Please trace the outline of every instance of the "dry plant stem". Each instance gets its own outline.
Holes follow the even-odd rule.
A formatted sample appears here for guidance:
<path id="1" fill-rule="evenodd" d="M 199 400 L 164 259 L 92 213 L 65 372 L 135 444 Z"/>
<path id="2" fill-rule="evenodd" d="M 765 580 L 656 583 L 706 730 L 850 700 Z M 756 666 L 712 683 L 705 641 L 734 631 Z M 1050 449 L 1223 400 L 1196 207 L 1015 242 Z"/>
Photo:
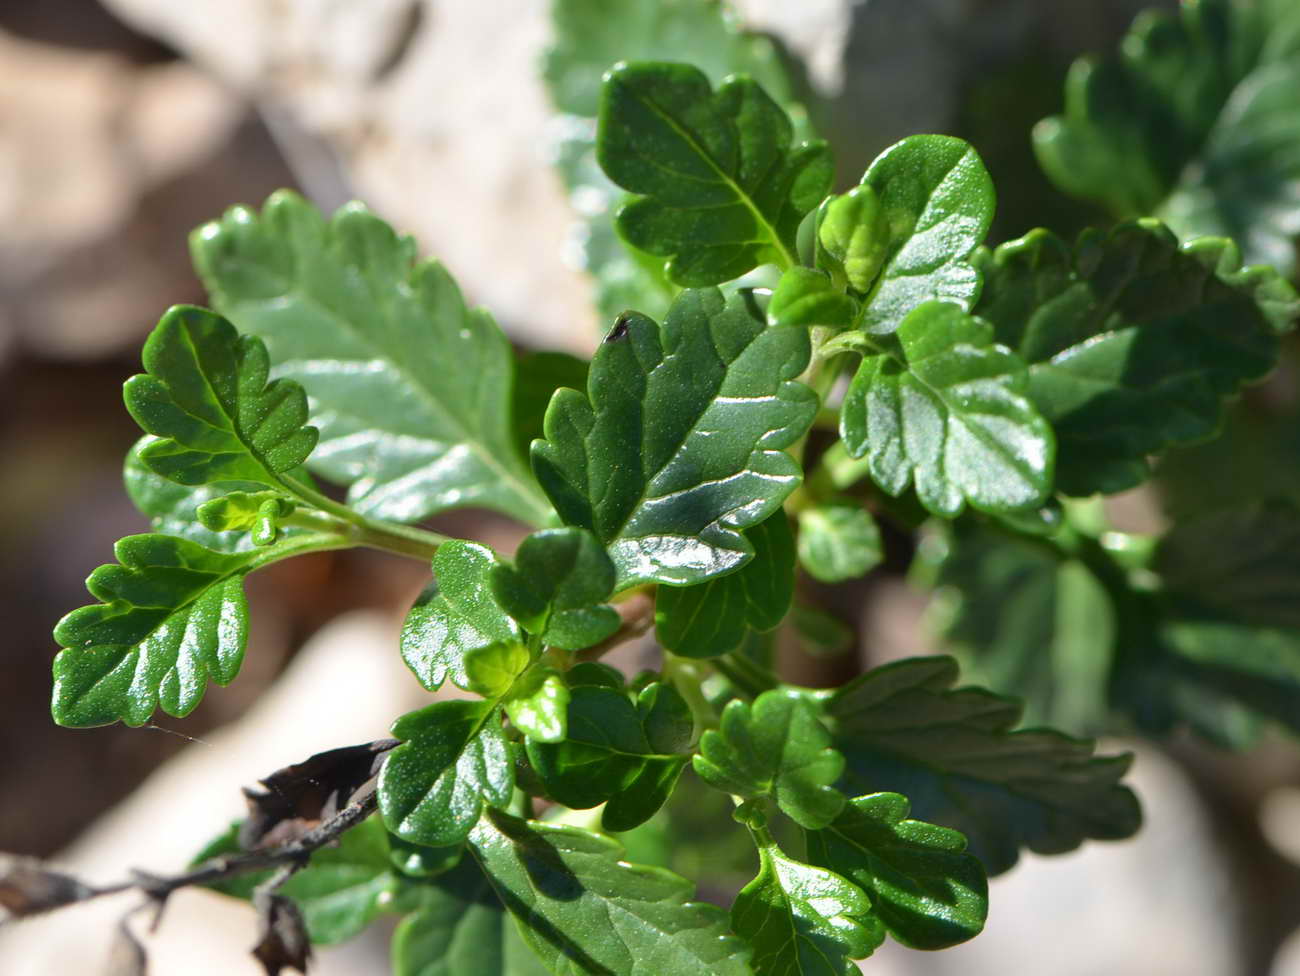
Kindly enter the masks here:
<path id="1" fill-rule="evenodd" d="M 598 644 L 580 651 L 576 655 L 576 661 L 596 661 L 615 648 L 646 633 L 654 625 L 655 587 L 642 587 L 631 592 L 628 597 L 614 604 L 614 608 L 620 615 L 622 622 L 618 630 Z"/>

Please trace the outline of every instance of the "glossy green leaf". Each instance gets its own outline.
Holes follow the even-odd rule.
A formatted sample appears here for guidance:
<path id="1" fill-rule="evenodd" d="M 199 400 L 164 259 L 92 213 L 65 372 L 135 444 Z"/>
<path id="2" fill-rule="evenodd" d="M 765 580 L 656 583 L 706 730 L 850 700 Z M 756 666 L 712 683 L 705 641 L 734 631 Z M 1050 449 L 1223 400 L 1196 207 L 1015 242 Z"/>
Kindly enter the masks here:
<path id="1" fill-rule="evenodd" d="M 1300 507 L 1290 501 L 1273 501 L 1227 510 L 1178 523 L 1159 541 L 1152 567 L 1170 590 L 1195 596 L 1199 603 L 1213 610 L 1259 626 L 1300 629 L 1300 513 Z"/>
<path id="2" fill-rule="evenodd" d="M 448 846 L 463 841 L 486 806 L 503 806 L 509 802 L 514 784 L 513 765 L 495 701 L 440 701 L 400 717 L 392 726 L 393 735 L 405 741 L 391 752 L 379 776 L 379 806 L 387 829 L 406 840 L 431 846 Z"/>
<path id="3" fill-rule="evenodd" d="M 463 656 L 463 665 L 469 690 L 485 698 L 497 699 L 505 695 L 530 663 L 529 650 L 520 642 L 508 642 L 473 648 Z"/>
<path id="4" fill-rule="evenodd" d="M 822 830 L 807 832 L 808 858 L 814 864 L 838 873 L 869 894 L 872 910 L 895 939 L 912 948 L 930 950 L 946 948 L 972 938 L 982 930 L 988 910 L 987 885 L 984 869 L 977 858 L 966 852 L 966 840 L 958 831 L 907 818 L 910 805 L 905 797 L 890 792 L 852 798 L 835 821 Z"/>
<path id="5" fill-rule="evenodd" d="M 833 821 L 845 804 L 845 797 L 833 786 L 844 770 L 844 758 L 831 747 L 831 736 L 819 721 L 817 708 L 801 695 L 775 690 L 763 692 L 752 704 L 736 699 L 724 708 L 719 729 L 706 731 L 701 738 L 699 754 L 692 760 L 696 774 L 716 789 L 749 799 L 771 797 L 783 812 L 805 828 L 818 829 Z"/>
<path id="6" fill-rule="evenodd" d="M 496 564 L 490 574 L 490 585 L 496 602 L 528 631 L 542 636 L 545 643 L 572 651 L 595 645 L 616 631 L 622 622 L 617 612 L 603 602 L 612 594 L 616 579 L 615 567 L 594 534 L 583 529 L 569 527 L 535 532 L 521 543 L 513 564 Z"/>
<path id="7" fill-rule="evenodd" d="M 769 632 L 781 623 L 790 607 L 794 586 L 794 541 L 785 512 L 780 511 L 744 533 L 753 548 L 755 556 L 736 572 L 688 587 L 660 587 L 656 594 L 655 622 L 657 639 L 664 648 L 682 656 L 696 658 L 714 657 L 734 650 L 740 646 L 749 632 Z"/>
<path id="8" fill-rule="evenodd" d="M 570 698 L 569 691 L 560 674 L 552 669 L 537 665 L 524 674 L 511 690 L 503 705 L 512 724 L 532 740 L 543 742 L 560 742 L 567 735 L 567 710 Z"/>
<path id="9" fill-rule="evenodd" d="M 835 279 L 845 283 L 857 293 L 865 295 L 870 291 L 890 251 L 891 224 L 900 225 L 897 211 L 886 214 L 880 197 L 870 183 L 865 182 L 844 195 L 830 198 L 818 212 L 816 263 L 830 269 Z M 913 142 L 904 147 L 900 144 L 891 151 L 919 159 L 926 147 L 931 151 L 946 144 L 929 142 Z M 891 170 L 881 184 L 898 179 L 897 172 Z M 916 180 L 919 170 L 910 173 L 910 178 Z"/>
<path id="10" fill-rule="evenodd" d="M 56 722 L 68 726 L 95 726 L 121 720 L 134 727 L 147 722 L 157 707 L 177 717 L 187 715 L 199 702 L 209 681 L 224 685 L 233 680 L 242 662 L 247 638 L 247 609 L 243 591 L 243 577 L 260 566 L 299 553 L 338 545 L 333 536 L 301 535 L 257 551 L 221 553 L 184 539 L 157 535 L 134 535 L 120 540 L 114 548 L 118 563 L 101 566 L 87 578 L 87 589 L 100 603 L 72 611 L 55 626 L 54 638 L 64 649 L 55 657 L 52 713 Z"/>
<path id="11" fill-rule="evenodd" d="M 570 808 L 584 809 L 596 806 L 625 789 L 641 770 L 644 756 L 651 752 L 634 705 L 621 690 L 591 685 L 571 687 L 567 715 L 567 739 L 557 743 L 529 741 L 526 746 L 529 759 L 552 798 Z"/>
<path id="12" fill-rule="evenodd" d="M 1074 734 L 1096 733 L 1106 728 L 1118 622 L 1111 594 L 1088 566 L 1049 544 L 976 524 L 960 522 L 922 546 L 913 576 L 936 591 L 929 617 L 947 646 L 958 655 L 966 680 L 1025 700 L 1025 720 L 1029 725 L 1048 724 Z"/>
<path id="13" fill-rule="evenodd" d="M 891 336 L 858 335 L 854 345 L 863 352 L 862 362 L 845 396 L 841 417 L 841 436 L 851 456 L 867 458 L 871 475 L 879 486 L 896 497 L 913 484 L 920 502 L 932 513 L 952 518 L 968 503 L 984 511 L 1008 511 L 1039 504 L 1051 489 L 1055 449 L 1052 430 L 1028 396 L 1028 374 L 1018 355 L 994 341 L 993 326 L 947 302 L 931 302 L 913 310 Z"/>
<path id="14" fill-rule="evenodd" d="M 1014 865 L 1022 847 L 1045 855 L 1073 850 L 1085 839 L 1119 839 L 1130 836 L 1140 826 L 1141 814 L 1134 794 L 1118 782 L 1131 764 L 1131 756 L 1093 756 L 1093 743 L 1044 729 L 1011 730 L 1021 714 L 1018 703 L 974 687 L 952 689 L 958 667 L 950 657 L 916 658 L 877 668 L 836 691 L 828 701 L 827 715 L 833 722 L 833 744 L 846 758 L 845 789 L 882 790 L 907 795 L 918 818 L 961 831 L 989 874 L 998 874 Z"/>
<path id="15" fill-rule="evenodd" d="M 1059 444 L 1058 489 L 1073 495 L 1121 491 L 1137 484 L 1148 475 L 1147 456 L 1171 446 L 1209 437 L 1219 428 L 1224 398 L 1268 373 L 1278 360 L 1276 331 L 1288 327 L 1300 313 L 1294 290 L 1269 269 L 1241 267 L 1236 249 L 1228 241 L 1205 239 L 1183 246 L 1157 221 L 1142 221 L 1120 226 L 1105 237 L 1085 232 L 1073 250 L 1046 230 L 977 255 L 986 285 L 976 313 L 994 325 L 997 340 L 1016 351 L 1029 367 L 1028 396 L 1055 429 Z"/>
<path id="16" fill-rule="evenodd" d="M 371 817 L 341 835 L 337 844 L 313 851 L 309 864 L 281 886 L 277 892 L 292 899 L 301 910 L 312 942 L 326 945 L 345 941 L 357 935 L 380 915 L 402 910 L 406 901 L 400 897 L 407 885 L 390 863 L 387 833 L 378 817 Z M 265 871 L 241 876 L 210 886 L 225 894 L 249 900 L 258 885 L 268 880 L 273 872 Z M 220 856 L 243 853 L 238 844 L 237 824 L 206 847 L 195 859 L 196 863 Z"/>
<path id="17" fill-rule="evenodd" d="M 281 483 L 280 475 L 302 464 L 317 444 L 317 429 L 305 426 L 308 405 L 301 387 L 283 378 L 268 382 L 270 365 L 265 345 L 253 336 L 240 336 L 230 323 L 215 313 L 191 306 L 176 306 L 166 313 L 145 343 L 142 359 L 147 372 L 130 378 L 123 389 L 127 408 L 140 426 L 158 439 L 141 446 L 137 455 L 143 464 L 166 479 L 189 485 L 245 480 L 277 489 Z"/>
<path id="18" fill-rule="evenodd" d="M 878 208 L 863 208 L 864 195 L 849 198 L 850 204 L 831 202 L 818 234 L 824 248 L 829 240 L 837 253 L 853 268 L 852 281 L 872 281 L 869 291 L 863 290 L 865 309 L 859 326 L 872 336 L 892 334 L 915 308 L 931 300 L 950 302 L 969 312 L 980 291 L 980 277 L 968 258 L 984 240 L 992 220 L 996 200 L 992 182 L 978 154 L 967 142 L 946 135 L 910 136 L 886 150 L 871 165 L 861 180 L 878 197 Z M 882 258 L 877 252 L 880 228 L 888 228 L 888 243 Z"/>
<path id="19" fill-rule="evenodd" d="M 687 763 L 688 756 L 679 754 L 688 751 L 694 738 L 694 719 L 686 702 L 671 684 L 655 682 L 642 689 L 638 696 L 636 707 L 649 750 L 661 755 L 645 758 L 639 772 L 624 790 L 608 801 L 602 814 L 602 828 L 608 831 L 626 831 L 641 825 L 663 806 L 672 794 Z"/>
<path id="20" fill-rule="evenodd" d="M 844 293 L 843 288 L 835 285 L 825 272 L 797 265 L 785 271 L 774 290 L 767 309 L 768 321 L 774 325 L 786 325 L 810 327 L 819 326 L 845 328 L 855 323 L 859 308 L 857 301 Z"/>
<path id="21" fill-rule="evenodd" d="M 760 873 L 740 891 L 731 910 L 733 929 L 752 943 L 755 972 L 791 974 L 795 976 L 850 976 L 859 970 L 850 960 L 868 957 L 883 942 L 884 928 L 872 913 L 870 899 L 859 887 L 837 874 L 789 858 L 773 844 L 759 844 Z"/>
<path id="22" fill-rule="evenodd" d="M 550 971 L 524 942 L 518 929 L 475 861 L 467 857 L 454 871 L 421 888 L 420 907 L 401 921 L 393 935 L 392 962 L 394 976 L 548 976 Z"/>
<path id="23" fill-rule="evenodd" d="M 551 971 L 558 974 L 615 973 L 625 976 L 747 976 L 752 973 L 745 944 L 728 934 L 726 915 L 715 906 L 691 901 L 693 884 L 665 870 L 626 863 L 619 843 L 589 831 L 516 819 L 498 811 L 488 811 L 470 834 L 470 848 L 502 901 L 517 919 L 526 940 Z"/>
<path id="24" fill-rule="evenodd" d="M 1203 0 L 1183 4 L 1179 13 L 1147 12 L 1139 18 L 1114 54 L 1077 61 L 1066 80 L 1064 114 L 1043 120 L 1034 131 L 1034 147 L 1047 176 L 1065 192 L 1103 203 L 1119 216 L 1163 215 L 1181 236 L 1226 235 L 1242 241 L 1250 261 L 1269 262 L 1289 273 L 1296 259 L 1291 241 L 1300 231 L 1295 204 L 1300 175 L 1300 34 L 1300 9 L 1288 1 L 1251 3 L 1234 0 Z"/>
<path id="25" fill-rule="evenodd" d="M 310 464 L 323 477 L 349 485 L 348 503 L 364 515 L 414 522 L 442 509 L 470 505 L 494 508 L 532 524 L 546 523 L 550 511 L 516 453 L 510 423 L 513 359 L 504 335 L 486 312 L 467 308 L 453 279 L 437 261 L 416 262 L 414 243 L 357 204 L 349 204 L 328 221 L 299 196 L 283 191 L 270 197 L 261 215 L 243 206 L 230 209 L 221 220 L 201 226 L 190 238 L 194 263 L 216 306 L 242 329 L 266 340 L 280 375 L 300 381 L 311 397 L 311 417 L 321 430 L 321 443 Z"/>
<path id="26" fill-rule="evenodd" d="M 798 555 L 800 564 L 815 578 L 827 583 L 835 583 L 860 577 L 879 564 L 884 556 L 879 530 L 871 514 L 859 504 L 849 500 L 824 503 L 803 509 L 799 513 Z"/>
<path id="27" fill-rule="evenodd" d="M 460 687 L 469 690 L 469 679 L 464 667 L 464 656 L 472 650 L 498 644 L 518 643 L 523 639 L 516 624 L 494 601 L 490 587 L 490 574 L 497 561 L 490 549 L 474 543 L 454 540 L 440 546 L 433 560 L 434 581 L 426 588 L 408 614 L 402 630 L 400 644 L 402 657 L 426 689 L 434 692 L 448 679 Z"/>
<path id="28" fill-rule="evenodd" d="M 792 146 L 794 131 L 788 116 L 758 83 L 747 77 L 728 78 L 714 91 L 707 76 L 692 66 L 678 63 L 646 62 L 617 65 L 605 78 L 600 109 L 596 156 L 612 181 L 638 196 L 618 212 L 617 229 L 636 248 L 668 258 L 667 276 L 678 285 L 692 287 L 718 284 L 739 277 L 763 263 L 792 267 L 795 233 L 801 218 L 823 200 L 833 180 L 833 165 L 826 145 L 818 141 Z"/>
<path id="29" fill-rule="evenodd" d="M 256 546 L 269 546 L 278 539 L 282 531 L 281 521 L 294 511 L 294 503 L 284 495 L 274 491 L 243 492 L 234 491 L 200 504 L 196 509 L 197 520 L 206 528 L 218 534 L 232 530 L 249 532 L 250 539 Z"/>
<path id="30" fill-rule="evenodd" d="M 647 741 L 653 751 L 660 753 L 681 753 L 689 750 L 694 739 L 695 723 L 689 705 L 672 684 L 665 682 L 655 682 L 648 685 L 639 692 L 636 705 Z"/>
<path id="31" fill-rule="evenodd" d="M 602 344 L 593 361 L 587 396 L 561 389 L 546 411 L 546 440 L 533 443 L 533 470 L 567 524 L 591 530 L 605 544 L 618 571 L 620 589 L 641 582 L 692 583 L 740 567 L 753 553 L 741 532 L 771 515 L 800 481 L 799 465 L 783 451 L 808 429 L 817 408 L 817 395 L 795 379 L 805 368 L 810 354 L 807 331 L 791 327 L 767 327 L 750 294 L 738 293 L 725 301 L 717 290 L 687 291 L 675 302 L 662 328 L 642 316 L 629 314 Z"/>
<path id="32" fill-rule="evenodd" d="M 660 319 L 678 290 L 663 276 L 663 260 L 628 247 L 615 233 L 612 216 L 627 196 L 601 170 L 595 159 L 596 124 L 603 74 L 618 61 L 681 61 L 698 67 L 716 84 L 733 73 L 752 76 L 783 107 L 800 133 L 807 130 L 806 112 L 793 98 L 787 60 L 768 37 L 744 30 L 719 0 L 681 0 L 669 4 L 656 0 L 556 0 L 550 5 L 555 41 L 547 55 L 543 72 L 556 108 L 564 114 L 552 124 L 561 133 L 556 164 L 580 222 L 565 251 L 595 278 L 597 309 L 606 325 L 628 308 Z"/>
<path id="33" fill-rule="evenodd" d="M 556 389 L 565 387 L 581 391 L 586 389 L 589 365 L 587 361 L 567 353 L 551 351 L 539 351 L 520 356 L 516 362 L 511 414 L 515 442 L 522 458 L 527 459 L 532 440 L 543 436 L 543 420 L 546 409 Z"/>

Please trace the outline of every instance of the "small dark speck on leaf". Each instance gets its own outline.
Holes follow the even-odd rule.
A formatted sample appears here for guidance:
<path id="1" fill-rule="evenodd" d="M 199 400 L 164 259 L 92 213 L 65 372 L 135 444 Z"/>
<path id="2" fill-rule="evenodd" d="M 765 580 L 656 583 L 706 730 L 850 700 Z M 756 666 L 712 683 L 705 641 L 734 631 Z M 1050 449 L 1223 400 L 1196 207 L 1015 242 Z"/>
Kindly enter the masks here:
<path id="1" fill-rule="evenodd" d="M 628 321 L 629 317 L 628 313 L 623 313 L 617 319 L 613 327 L 603 341 L 607 343 L 618 341 L 626 337 L 628 333 Z"/>

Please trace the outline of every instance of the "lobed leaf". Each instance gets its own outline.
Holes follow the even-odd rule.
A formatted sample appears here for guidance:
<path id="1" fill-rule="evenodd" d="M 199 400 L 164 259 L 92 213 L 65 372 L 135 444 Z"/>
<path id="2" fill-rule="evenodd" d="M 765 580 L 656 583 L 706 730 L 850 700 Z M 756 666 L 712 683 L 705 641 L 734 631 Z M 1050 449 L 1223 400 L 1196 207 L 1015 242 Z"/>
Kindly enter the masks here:
<path id="1" fill-rule="evenodd" d="M 990 874 L 999 874 L 1015 864 L 1022 846 L 1042 855 L 1072 850 L 1085 839 L 1120 839 L 1134 834 L 1142 819 L 1135 796 L 1118 782 L 1130 766 L 1131 756 L 1093 757 L 1093 744 L 1049 730 L 1011 730 L 1021 713 L 1018 703 L 977 688 L 952 689 L 958 670 L 950 657 L 912 659 L 877 668 L 837 690 L 828 700 L 827 713 L 833 724 L 833 744 L 846 758 L 845 787 L 893 791 L 907 796 L 921 819 L 961 831 Z"/>
<path id="2" fill-rule="evenodd" d="M 742 531 L 770 516 L 800 481 L 798 464 L 783 451 L 808 429 L 817 408 L 816 394 L 795 379 L 807 365 L 810 351 L 806 331 L 790 327 L 767 327 L 750 294 L 738 293 L 725 300 L 717 290 L 686 291 L 674 304 L 662 327 L 633 312 L 622 319 L 594 356 L 587 395 L 568 390 L 558 390 L 546 414 L 546 440 L 533 443 L 533 470 L 566 524 L 590 530 L 606 546 L 618 572 L 618 589 L 642 582 L 693 583 L 738 568 L 753 555 Z"/>
<path id="3" fill-rule="evenodd" d="M 1272 263 L 1288 274 L 1295 264 L 1292 240 L 1300 231 L 1295 203 L 1300 187 L 1300 58 L 1300 11 L 1289 1 L 1250 3 L 1233 0 L 1201 0 L 1181 5 L 1179 13 L 1145 12 L 1112 55 L 1076 61 L 1066 81 L 1064 115 L 1044 119 L 1034 130 L 1034 146 L 1044 171 L 1063 191 L 1102 203 L 1118 216 L 1160 215 L 1182 236 L 1232 236 L 1244 244 L 1249 261 Z"/>
<path id="4" fill-rule="evenodd" d="M 656 638 L 664 648 L 684 657 L 704 658 L 717 656 L 739 648 L 749 633 L 775 630 L 784 618 L 792 602 L 794 586 L 794 540 L 784 511 L 779 511 L 744 533 L 754 552 L 754 557 L 737 571 L 689 587 L 658 587 L 655 606 Z"/>
<path id="5" fill-rule="evenodd" d="M 976 257 L 987 283 L 976 313 L 994 325 L 997 340 L 1016 351 L 1029 366 L 1028 396 L 1056 431 L 1060 452 L 1056 486 L 1069 495 L 1122 491 L 1139 483 L 1148 475 L 1147 455 L 1213 435 L 1220 425 L 1225 397 L 1267 374 L 1277 362 L 1277 331 L 1288 328 L 1300 313 L 1295 292 L 1270 269 L 1241 267 L 1235 246 L 1220 240 L 1201 240 L 1183 246 L 1158 222 L 1146 220 L 1120 226 L 1104 237 L 1086 232 L 1072 250 L 1048 231 L 1039 231 Z"/>
<path id="6" fill-rule="evenodd" d="M 694 888 L 689 882 L 665 870 L 626 863 L 619 843 L 588 830 L 523 821 L 492 809 L 484 814 L 470 835 L 470 849 L 499 897 L 520 924 L 525 940 L 555 974 L 616 973 L 625 976 L 746 976 L 751 972 L 745 945 L 727 933 L 726 915 L 714 906 L 690 901 Z"/>
<path id="7" fill-rule="evenodd" d="M 283 190 L 269 198 L 261 215 L 239 206 L 191 235 L 193 261 L 216 306 L 243 330 L 264 338 L 282 375 L 301 381 L 311 398 L 311 415 L 321 432 L 321 444 L 309 463 L 316 473 L 349 486 L 348 504 L 367 516 L 414 522 L 443 509 L 471 505 L 493 508 L 532 524 L 546 524 L 551 513 L 516 453 L 510 423 L 513 359 L 504 335 L 486 312 L 467 308 L 453 279 L 437 261 L 416 262 L 414 244 L 356 203 L 343 208 L 327 221 L 302 198 Z"/>
<path id="8" fill-rule="evenodd" d="M 461 540 L 453 540 L 440 546 L 433 559 L 434 580 L 423 592 L 407 616 L 400 639 L 401 656 L 427 690 L 436 691 L 448 678 L 459 687 L 469 690 L 469 679 L 464 662 L 465 655 L 474 650 L 500 644 L 518 643 L 522 639 L 518 626 L 491 596 L 491 572 L 499 564 L 491 550 L 483 546 Z"/>
<path id="9" fill-rule="evenodd" d="M 884 557 L 880 533 L 873 516 L 859 504 L 847 499 L 815 505 L 801 510 L 798 517 L 799 525 L 798 552 L 799 562 L 810 575 L 823 582 L 834 583 L 861 577 L 880 563 Z"/>
<path id="10" fill-rule="evenodd" d="M 751 705 L 736 698 L 724 708 L 719 729 L 706 731 L 700 741 L 699 754 L 692 760 L 695 771 L 704 781 L 718 790 L 748 799 L 771 797 L 785 814 L 805 828 L 818 829 L 833 821 L 845 804 L 845 797 L 833 786 L 844 771 L 844 758 L 831 747 L 831 737 L 819 720 L 816 706 L 799 694 L 775 690 L 764 692 Z"/>
<path id="11" fill-rule="evenodd" d="M 809 862 L 842 875 L 869 895 L 872 912 L 894 938 L 911 948 L 929 950 L 946 948 L 974 937 L 983 929 L 988 907 L 986 876 L 979 859 L 966 852 L 966 839 L 957 831 L 906 818 L 910 808 L 906 797 L 891 793 L 880 793 L 851 799 L 840 814 L 828 827 L 806 833 Z"/>
<path id="12" fill-rule="evenodd" d="M 747 77 L 729 77 L 715 93 L 706 75 L 692 65 L 652 62 L 616 65 L 606 76 L 601 98 L 596 150 L 599 164 L 613 181 L 638 196 L 620 210 L 616 219 L 620 234 L 637 249 L 669 258 L 665 271 L 672 282 L 687 287 L 714 285 L 740 277 L 762 263 L 793 266 L 794 236 L 801 218 L 823 200 L 833 180 L 833 165 L 826 144 L 818 141 L 791 146 L 795 132 L 788 116 L 758 83 Z"/>
<path id="13" fill-rule="evenodd" d="M 859 970 L 850 960 L 868 957 L 884 940 L 884 927 L 873 915 L 869 899 L 859 887 L 835 873 L 793 860 L 773 844 L 759 844 L 760 872 L 737 896 L 731 912 L 733 929 L 753 944 L 755 972 L 788 973 L 803 976 L 850 976 Z"/>
<path id="14" fill-rule="evenodd" d="M 260 550 L 231 553 L 216 552 L 183 538 L 155 535 L 127 536 L 114 546 L 118 563 L 98 567 L 87 580 L 87 590 L 101 603 L 71 611 L 56 626 L 53 637 L 63 649 L 54 660 L 53 718 L 61 725 L 81 727 L 107 724 L 120 719 L 132 727 L 146 723 L 157 707 L 176 717 L 187 715 L 198 704 L 209 681 L 225 686 L 235 677 L 242 662 L 247 638 L 247 612 L 242 580 L 250 572 L 270 562 L 302 552 L 336 546 L 335 537 L 305 533 Z"/>
<path id="15" fill-rule="evenodd" d="M 871 476 L 884 490 L 897 497 L 912 483 L 921 502 L 931 513 L 952 518 L 968 503 L 984 511 L 1010 511 L 1039 504 L 1050 491 L 1055 454 L 1053 431 L 1030 400 L 1025 365 L 1015 353 L 994 342 L 993 326 L 949 303 L 930 302 L 911 311 L 891 336 L 854 336 L 853 344 L 863 352 L 862 362 L 845 396 L 840 423 L 841 436 L 851 457 L 867 457 Z"/>
<path id="16" fill-rule="evenodd" d="M 414 843 L 437 847 L 456 844 L 464 840 L 486 807 L 503 806 L 510 801 L 514 784 L 514 765 L 500 721 L 500 712 L 496 701 L 441 701 L 400 717 L 392 727 L 393 735 L 405 741 L 391 752 L 381 772 L 378 784 L 379 808 L 387 828 L 397 836 Z"/>
<path id="17" fill-rule="evenodd" d="M 128 379 L 123 394 L 129 412 L 146 432 L 158 438 L 141 446 L 136 455 L 149 470 L 179 484 L 198 485 L 241 480 L 279 489 L 282 474 L 302 464 L 317 444 L 317 429 L 305 426 L 308 402 L 298 384 L 282 379 L 269 381 L 269 360 L 265 346 L 255 337 L 239 335 L 228 321 L 205 309 L 176 305 L 165 314 L 146 341 L 142 357 L 146 372 Z"/>

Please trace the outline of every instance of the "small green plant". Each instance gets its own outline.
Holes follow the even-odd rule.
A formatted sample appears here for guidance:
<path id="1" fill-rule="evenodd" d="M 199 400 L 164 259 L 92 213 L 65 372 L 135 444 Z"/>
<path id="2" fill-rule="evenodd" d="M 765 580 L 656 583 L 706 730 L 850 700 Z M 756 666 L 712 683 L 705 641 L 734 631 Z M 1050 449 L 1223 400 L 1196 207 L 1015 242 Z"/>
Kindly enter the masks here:
<path id="1" fill-rule="evenodd" d="M 988 250 L 996 193 L 978 153 L 957 137 L 914 135 L 882 153 L 850 191 L 834 194 L 831 149 L 815 137 L 766 41 L 735 32 L 709 3 L 681 3 L 630 40 L 603 33 L 604 4 L 558 3 L 559 43 L 546 69 L 560 108 L 581 121 L 560 159 L 565 179 L 620 205 L 587 242 L 611 327 L 589 365 L 556 353 L 516 357 L 488 313 L 467 307 L 450 273 L 357 204 L 327 219 L 287 191 L 196 230 L 191 249 L 215 310 L 172 308 L 149 337 L 125 404 L 146 433 L 127 458 L 127 489 L 158 532 L 126 538 L 87 582 L 96 602 L 58 624 L 53 713 L 61 725 L 145 724 L 158 709 L 179 717 L 238 672 L 246 642 L 245 575 L 298 553 L 363 545 L 430 562 L 433 579 L 406 619 L 399 653 L 429 693 L 451 683 L 471 697 L 437 700 L 394 721 L 393 740 L 341 748 L 270 776 L 247 821 L 213 843 L 188 875 L 134 882 L 159 902 L 178 885 L 202 883 L 255 900 L 265 923 L 257 954 L 270 972 L 306 965 L 307 945 L 346 939 L 384 912 L 401 913 L 392 959 L 397 974 L 845 974 L 890 936 L 912 948 L 941 949 L 977 935 L 987 914 L 986 875 L 1007 870 L 1025 850 L 1047 854 L 1133 834 L 1141 820 L 1122 756 L 1095 756 L 1091 741 L 1020 724 L 1021 704 L 997 692 L 1024 690 L 1034 715 L 1077 732 L 1190 723 L 1235 744 L 1266 719 L 1300 727 L 1294 505 L 1246 506 L 1177 526 L 1160 540 L 1111 531 L 1092 497 L 1137 486 L 1163 451 L 1215 435 L 1229 397 L 1272 371 L 1300 301 L 1275 270 L 1243 266 L 1233 243 L 1217 237 L 1184 242 L 1147 216 L 1068 242 L 1043 229 Z M 884 558 L 879 522 L 923 537 L 913 575 L 945 593 L 947 638 L 997 691 L 961 685 L 953 658 L 927 657 L 880 666 L 835 689 L 784 682 L 772 649 L 782 629 L 816 650 L 845 644 L 844 626 L 795 596 L 798 573 L 832 585 L 863 576 Z M 758 866 L 726 910 L 693 899 L 694 883 L 662 867 L 630 863 L 623 846 L 653 855 L 680 798 L 715 836 L 747 837 Z M 1039 134 L 1045 165 L 1064 182 L 1143 214 L 1161 194 L 1124 190 L 1073 102 L 1066 120 Z M 462 505 L 495 509 L 533 528 L 512 557 L 417 527 L 425 517 Z M 599 661 L 605 652 L 653 627 L 663 665 L 631 678 Z M 617 63 L 615 44 L 694 55 L 710 70 L 659 60 Z M 43 872 L 55 893 L 31 911 L 106 892 Z M 1195 26 L 1200 12 L 1237 9 L 1207 0 L 1183 14 Z M 1227 532 L 1244 541 L 1230 560 L 1215 550 Z M 342 503 L 315 482 L 346 486 Z"/>

